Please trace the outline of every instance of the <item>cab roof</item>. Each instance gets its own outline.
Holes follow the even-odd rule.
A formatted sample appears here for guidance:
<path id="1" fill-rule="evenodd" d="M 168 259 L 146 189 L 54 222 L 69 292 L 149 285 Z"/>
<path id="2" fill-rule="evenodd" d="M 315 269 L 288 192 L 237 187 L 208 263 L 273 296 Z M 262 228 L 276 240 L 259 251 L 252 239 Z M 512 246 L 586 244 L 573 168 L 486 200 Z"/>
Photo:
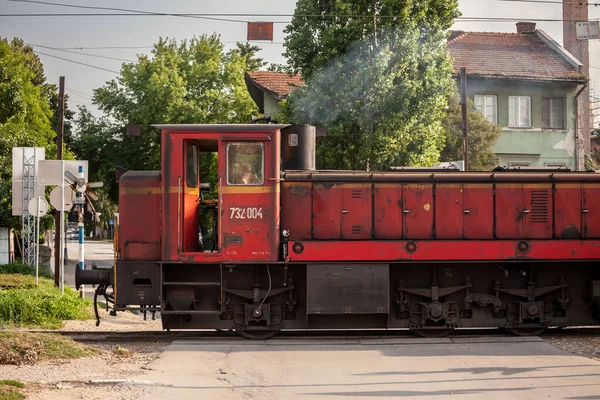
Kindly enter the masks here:
<path id="1" fill-rule="evenodd" d="M 229 133 L 242 132 L 272 132 L 283 129 L 289 126 L 289 124 L 153 124 L 152 126 L 164 131 L 207 132 L 225 132 Z"/>

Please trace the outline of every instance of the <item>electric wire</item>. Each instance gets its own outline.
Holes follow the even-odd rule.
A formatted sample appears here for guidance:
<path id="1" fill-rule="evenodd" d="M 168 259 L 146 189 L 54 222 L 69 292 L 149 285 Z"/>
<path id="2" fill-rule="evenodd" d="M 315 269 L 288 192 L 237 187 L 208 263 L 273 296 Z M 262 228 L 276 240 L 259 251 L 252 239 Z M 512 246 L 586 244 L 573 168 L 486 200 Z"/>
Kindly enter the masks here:
<path id="1" fill-rule="evenodd" d="M 140 14 L 128 13 L 40 13 L 36 14 L 26 13 L 16 13 L 12 14 L 0 14 L 0 17 L 95 17 L 125 17 L 148 16 L 176 16 L 175 14 L 161 13 Z M 524 21 L 547 22 L 583 22 L 579 19 L 538 18 L 491 17 L 457 17 L 454 22 L 517 22 Z M 367 18 L 371 19 L 375 17 L 383 19 L 398 18 L 396 15 L 355 15 L 349 14 L 347 15 L 296 15 L 296 17 L 303 18 Z M 276 14 L 266 15 L 253 14 L 252 16 L 266 18 L 286 16 Z M 288 24 L 292 21 L 287 20 L 285 21 L 272 21 L 273 24 Z M 246 23 L 250 21 L 231 20 L 228 22 L 242 22 Z M 207 14 L 185 14 L 191 16 L 202 16 Z M 588 22 L 593 22 L 600 19 L 596 18 L 594 19 L 589 19 Z M 209 14 L 212 15 L 222 15 L 220 14 Z"/>
<path id="2" fill-rule="evenodd" d="M 206 16 L 195 15 L 183 13 L 184 14 L 164 13 L 154 12 L 150 11 L 129 9 L 109 7 L 91 6 L 77 5 L 60 3 L 48 2 L 36 0 L 7 0 L 7 1 L 19 3 L 29 3 L 65 7 L 70 8 L 102 10 L 121 11 L 135 13 L 139 15 L 164 16 L 168 16 L 189 18 L 193 18 L 226 22 L 239 22 L 244 23 L 248 21 L 236 20 Z"/>
<path id="3" fill-rule="evenodd" d="M 65 61 L 97 69 L 117 74 L 121 72 L 118 71 L 109 69 L 77 61 L 57 56 L 37 51 L 35 53 L 39 54 L 58 59 Z"/>
<path id="4" fill-rule="evenodd" d="M 128 62 L 136 62 L 136 60 L 132 60 L 113 57 L 107 56 L 98 55 L 87 53 L 74 51 L 48 46 L 30 43 L 24 43 L 26 44 L 34 47 L 38 47 L 52 50 L 65 52 L 73 54 L 82 55 L 86 56 L 99 58 L 119 61 Z"/>

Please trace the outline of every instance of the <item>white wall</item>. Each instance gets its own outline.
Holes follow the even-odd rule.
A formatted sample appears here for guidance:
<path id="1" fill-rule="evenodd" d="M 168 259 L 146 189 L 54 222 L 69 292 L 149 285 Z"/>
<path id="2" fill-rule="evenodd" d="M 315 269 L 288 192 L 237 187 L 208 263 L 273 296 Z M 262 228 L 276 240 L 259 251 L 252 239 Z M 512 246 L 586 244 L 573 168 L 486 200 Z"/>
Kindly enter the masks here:
<path id="1" fill-rule="evenodd" d="M 278 102 L 278 101 L 275 97 L 270 94 L 265 92 L 263 95 L 264 97 L 264 113 L 265 117 L 273 116 L 276 112 L 277 113 L 281 112 Z"/>
<path id="2" fill-rule="evenodd" d="M 4 227 L 0 227 L 0 265 L 8 264 L 10 261 L 10 232 L 9 228 Z"/>

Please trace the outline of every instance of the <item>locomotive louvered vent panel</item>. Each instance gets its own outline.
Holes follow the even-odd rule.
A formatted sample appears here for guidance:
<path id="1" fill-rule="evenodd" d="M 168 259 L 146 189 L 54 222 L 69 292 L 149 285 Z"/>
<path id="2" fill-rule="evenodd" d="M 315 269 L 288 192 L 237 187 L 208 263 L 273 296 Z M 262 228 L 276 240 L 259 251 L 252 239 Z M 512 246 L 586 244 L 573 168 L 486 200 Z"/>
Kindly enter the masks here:
<path id="1" fill-rule="evenodd" d="M 549 190 L 533 190 L 531 193 L 531 222 L 548 222 L 549 206 L 548 202 L 549 196 Z"/>
<path id="2" fill-rule="evenodd" d="M 362 234 L 363 232 L 363 227 L 360 225 L 353 225 L 352 228 L 352 234 Z"/>
<path id="3" fill-rule="evenodd" d="M 352 189 L 352 198 L 362 198 L 363 196 L 363 190 L 359 189 Z"/>

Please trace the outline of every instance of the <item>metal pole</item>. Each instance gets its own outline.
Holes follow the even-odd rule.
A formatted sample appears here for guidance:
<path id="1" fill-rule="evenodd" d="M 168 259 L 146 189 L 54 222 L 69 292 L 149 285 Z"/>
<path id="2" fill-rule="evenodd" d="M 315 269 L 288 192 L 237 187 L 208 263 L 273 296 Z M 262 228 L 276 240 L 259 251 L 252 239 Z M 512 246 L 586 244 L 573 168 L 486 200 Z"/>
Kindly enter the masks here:
<path id="1" fill-rule="evenodd" d="M 58 113 L 57 142 L 57 159 L 62 161 L 63 155 L 63 146 L 64 124 L 64 103 L 65 81 L 65 77 L 61 76 L 59 79 L 59 90 Z M 61 212 L 57 210 L 55 212 L 55 240 L 54 244 L 55 258 L 55 287 L 60 287 L 61 255 L 62 247 L 59 238 L 62 233 L 62 227 Z"/>
<path id="2" fill-rule="evenodd" d="M 40 201 L 41 197 L 37 196 L 37 203 L 36 220 L 37 218 L 36 227 L 36 254 L 35 259 L 36 281 L 36 285 L 38 285 L 39 267 L 39 240 L 40 232 L 39 234 L 40 224 Z"/>
<path id="3" fill-rule="evenodd" d="M 78 195 L 77 195 L 80 200 L 78 217 L 79 251 L 79 263 L 78 267 L 80 271 L 84 270 L 85 266 L 84 261 L 84 219 L 83 214 L 84 204 L 83 199 L 84 201 L 83 191 L 85 190 L 85 186 L 80 185 L 81 182 L 77 182 Z M 78 171 L 78 178 L 82 180 L 84 179 L 84 175 L 83 166 L 79 166 Z M 83 285 L 81 285 L 80 290 L 80 297 L 83 298 L 84 296 L 85 290 Z"/>
<path id="4" fill-rule="evenodd" d="M 61 228 L 60 235 L 61 252 L 60 263 L 60 273 L 61 277 L 60 282 L 61 293 L 64 294 L 64 283 L 65 279 L 64 274 L 64 249 L 62 245 L 64 243 L 65 247 L 66 245 L 64 232 Z M 61 223 L 64 223 L 65 194 L 65 184 L 64 180 L 65 170 L 65 163 L 64 159 L 61 163 L 62 167 L 62 171 L 61 178 L 62 176 L 61 188 L 61 200 L 60 217 Z"/>
<path id="5" fill-rule="evenodd" d="M 468 129 L 467 98 L 467 81 L 466 68 L 462 67 L 460 70 L 461 78 L 461 109 L 462 113 L 463 133 L 463 151 L 464 167 L 464 171 L 469 171 L 468 162 Z"/>

